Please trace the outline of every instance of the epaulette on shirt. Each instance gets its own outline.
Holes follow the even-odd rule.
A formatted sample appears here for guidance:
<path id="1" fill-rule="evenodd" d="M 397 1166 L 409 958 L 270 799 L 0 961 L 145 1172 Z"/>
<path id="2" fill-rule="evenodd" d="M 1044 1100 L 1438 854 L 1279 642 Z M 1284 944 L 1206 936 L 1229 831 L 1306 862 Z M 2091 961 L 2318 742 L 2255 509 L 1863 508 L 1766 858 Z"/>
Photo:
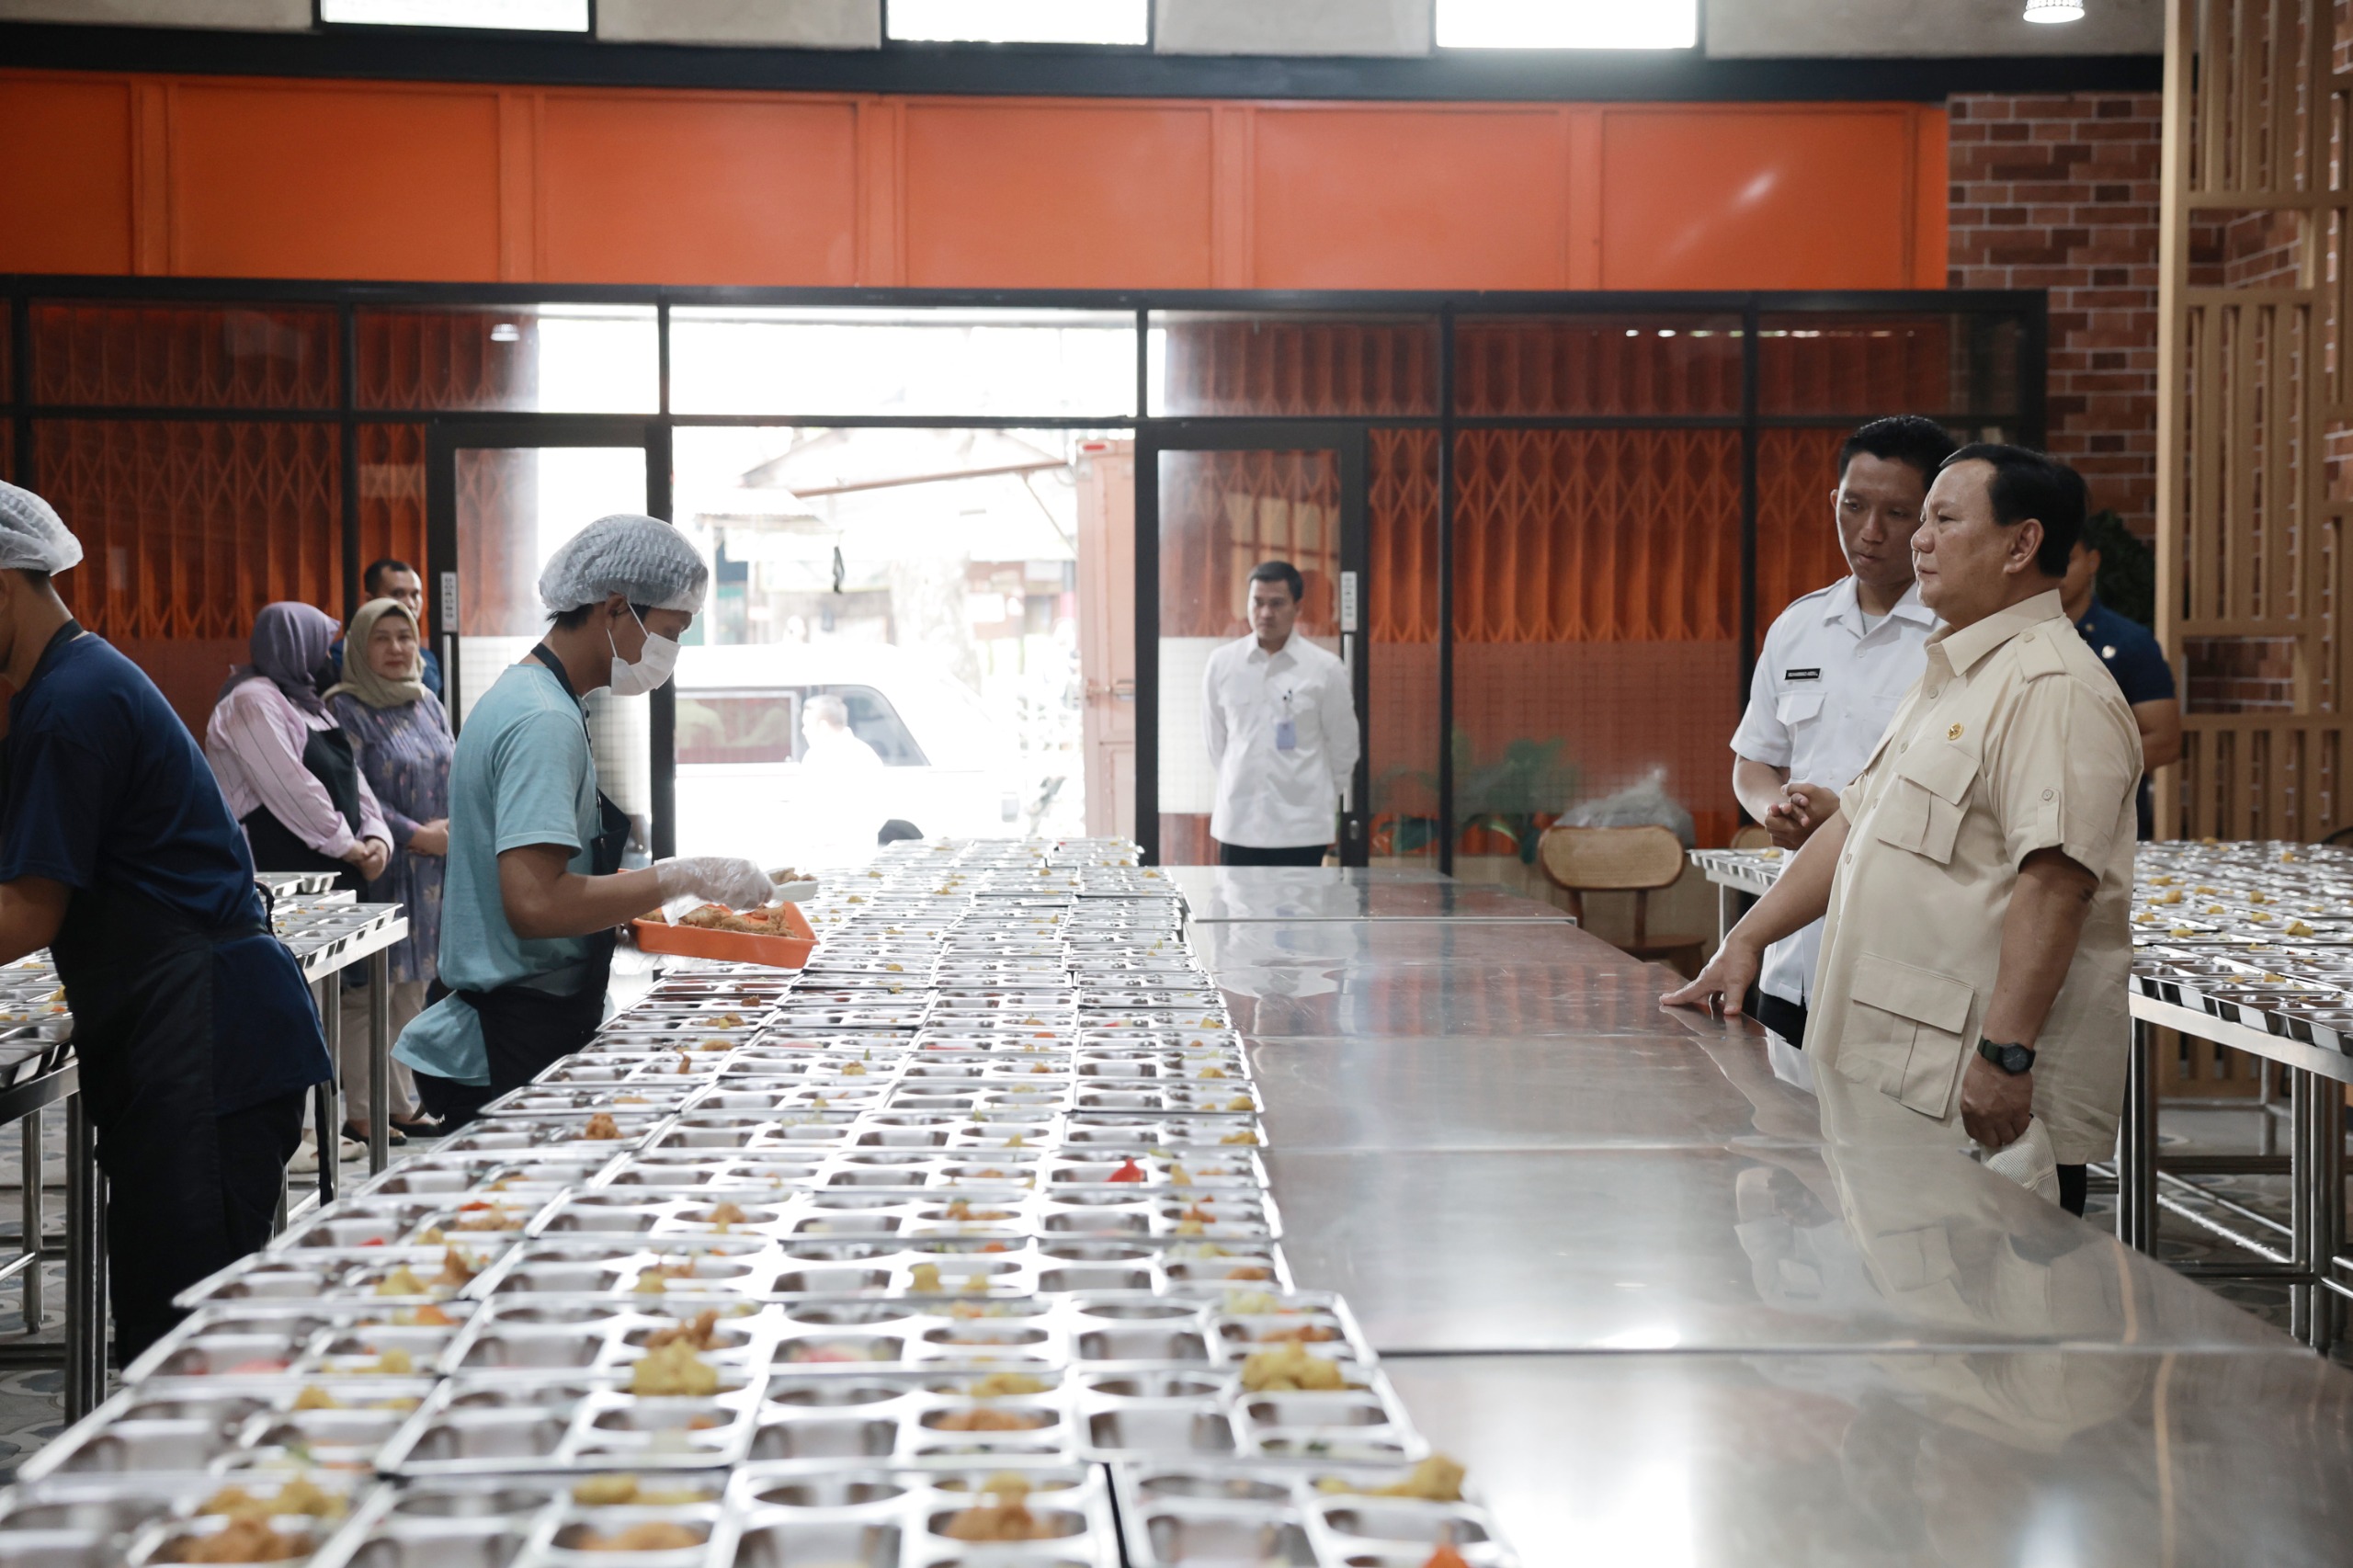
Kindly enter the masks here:
<path id="1" fill-rule="evenodd" d="M 2065 650 L 2051 631 L 2040 627 L 2017 640 L 2018 658 L 2022 678 L 2029 680 L 2070 673 Z M 2052 621 L 2049 625 L 2062 628 L 2069 639 L 2081 645 L 2081 639 L 2075 635 L 2072 626 L 2063 621 Z"/>

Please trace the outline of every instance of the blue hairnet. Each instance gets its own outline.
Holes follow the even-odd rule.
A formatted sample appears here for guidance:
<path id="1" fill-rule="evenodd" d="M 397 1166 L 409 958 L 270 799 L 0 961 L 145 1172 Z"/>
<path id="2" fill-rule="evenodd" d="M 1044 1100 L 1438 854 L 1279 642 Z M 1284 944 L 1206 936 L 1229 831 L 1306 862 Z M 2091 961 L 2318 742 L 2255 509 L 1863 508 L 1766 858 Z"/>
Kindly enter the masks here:
<path id="1" fill-rule="evenodd" d="M 667 522 L 642 515 L 619 514 L 598 518 L 556 550 L 539 578 L 539 594 L 548 611 L 558 613 L 602 601 L 611 593 L 623 593 L 632 604 L 693 613 L 702 609 L 710 570 L 687 538 Z"/>

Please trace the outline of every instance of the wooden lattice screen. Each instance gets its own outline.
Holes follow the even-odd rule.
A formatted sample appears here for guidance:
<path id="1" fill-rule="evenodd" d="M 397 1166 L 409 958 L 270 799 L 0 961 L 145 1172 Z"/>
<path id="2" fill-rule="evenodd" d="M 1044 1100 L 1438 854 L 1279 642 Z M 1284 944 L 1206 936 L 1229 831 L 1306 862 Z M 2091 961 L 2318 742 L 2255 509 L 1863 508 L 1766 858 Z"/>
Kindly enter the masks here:
<path id="1" fill-rule="evenodd" d="M 2349 652 L 2336 621 L 2345 596 L 2347 494 L 2331 481 L 2353 394 L 2347 377 L 2347 221 L 2353 203 L 2343 156 L 2349 74 L 2340 71 L 2335 0 L 2169 0 L 2161 218 L 2157 631 L 2189 687 L 2183 765 L 2159 774 L 2159 825 L 2194 836 L 2318 838 L 2353 818 L 2344 776 Z M 2249 699 L 2222 677 L 2256 662 L 2289 672 L 2284 698 Z"/>

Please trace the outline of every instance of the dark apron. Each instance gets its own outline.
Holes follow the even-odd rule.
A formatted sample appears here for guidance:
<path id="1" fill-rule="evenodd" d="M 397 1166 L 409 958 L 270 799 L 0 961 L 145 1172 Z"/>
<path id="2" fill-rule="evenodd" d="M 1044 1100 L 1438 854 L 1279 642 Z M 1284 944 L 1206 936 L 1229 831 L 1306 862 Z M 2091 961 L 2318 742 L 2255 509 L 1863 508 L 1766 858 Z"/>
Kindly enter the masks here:
<path id="1" fill-rule="evenodd" d="M 455 992 L 481 1018 L 490 1081 L 484 1098 L 494 1098 L 535 1079 L 550 1063 L 584 1047 L 600 1024 L 617 934 L 609 928 L 588 938 L 588 950 L 582 960 L 560 971 L 484 991 Z M 590 844 L 590 875 L 608 876 L 620 871 L 630 829 L 630 819 L 600 790 L 597 793 L 598 829 Z M 577 703 L 578 699 L 560 662 L 542 643 L 531 650 Z"/>
<path id="2" fill-rule="evenodd" d="M 178 910 L 128 888 L 74 889 L 51 949 L 72 1014 L 81 1095 L 97 1136 L 97 1157 L 111 1184 L 108 1217 L 113 1307 L 121 1353 L 132 1357 L 179 1319 L 170 1301 L 178 1291 L 267 1243 L 286 1164 L 299 1142 L 303 1092 L 329 1074 L 320 1021 L 298 966 L 281 942 L 259 924 L 209 929 Z"/>
<path id="3" fill-rule="evenodd" d="M 242 820 L 257 871 L 333 872 L 337 889 L 358 892 L 365 886 L 358 867 L 311 847 L 277 819 L 266 806 L 258 806 Z M 309 732 L 301 758 L 305 767 L 327 792 L 335 807 L 355 836 L 358 834 L 361 817 L 358 769 L 349 737 L 339 729 Z"/>

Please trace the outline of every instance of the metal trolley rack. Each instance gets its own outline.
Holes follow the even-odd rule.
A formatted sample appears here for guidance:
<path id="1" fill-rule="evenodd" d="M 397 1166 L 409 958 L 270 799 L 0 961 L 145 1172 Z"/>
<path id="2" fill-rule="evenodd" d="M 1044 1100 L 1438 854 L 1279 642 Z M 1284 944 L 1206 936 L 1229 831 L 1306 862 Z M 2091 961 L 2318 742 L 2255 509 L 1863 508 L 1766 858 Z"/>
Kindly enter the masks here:
<path id="1" fill-rule="evenodd" d="M 2133 1022 L 2126 1099 L 2115 1167 L 2119 1237 L 2138 1251 L 2154 1254 L 2160 1211 L 2172 1211 L 2255 1256 L 2255 1260 L 2186 1260 L 2173 1267 L 2200 1279 L 2261 1280 L 2290 1288 L 2292 1332 L 2304 1342 L 2325 1351 L 2338 1337 L 2336 1297 L 2353 1295 L 2353 1256 L 2346 1256 L 2345 1086 L 2353 1085 L 2353 1029 L 2315 1028 L 2280 993 L 2279 1006 L 2241 996 L 2261 973 L 2244 976 L 2245 984 L 2199 987 L 2137 962 L 2129 1009 Z M 2159 1150 L 2158 1035 L 2163 1028 L 2250 1054 L 2288 1073 L 2290 1150 L 2286 1156 L 2165 1154 Z M 2143 914 L 2174 907 L 2162 902 L 2186 876 L 2210 887 L 2243 879 L 2255 860 L 2288 858 L 2339 862 L 2353 881 L 2353 855 L 2304 845 L 2168 846 L 2155 871 L 2144 867 L 2134 906 Z M 1700 850 L 1689 859 L 1718 889 L 1720 941 L 1750 901 L 1770 888 L 1787 861 L 1779 850 Z M 2290 1216 L 2287 1225 L 2190 1182 L 2194 1175 L 2285 1174 L 2290 1185 Z M 2174 932 L 2166 927 L 2135 933 L 2148 938 Z M 2194 937 L 2212 935 L 2202 919 Z M 2271 1110 L 2268 1096 L 2249 1108 Z"/>

